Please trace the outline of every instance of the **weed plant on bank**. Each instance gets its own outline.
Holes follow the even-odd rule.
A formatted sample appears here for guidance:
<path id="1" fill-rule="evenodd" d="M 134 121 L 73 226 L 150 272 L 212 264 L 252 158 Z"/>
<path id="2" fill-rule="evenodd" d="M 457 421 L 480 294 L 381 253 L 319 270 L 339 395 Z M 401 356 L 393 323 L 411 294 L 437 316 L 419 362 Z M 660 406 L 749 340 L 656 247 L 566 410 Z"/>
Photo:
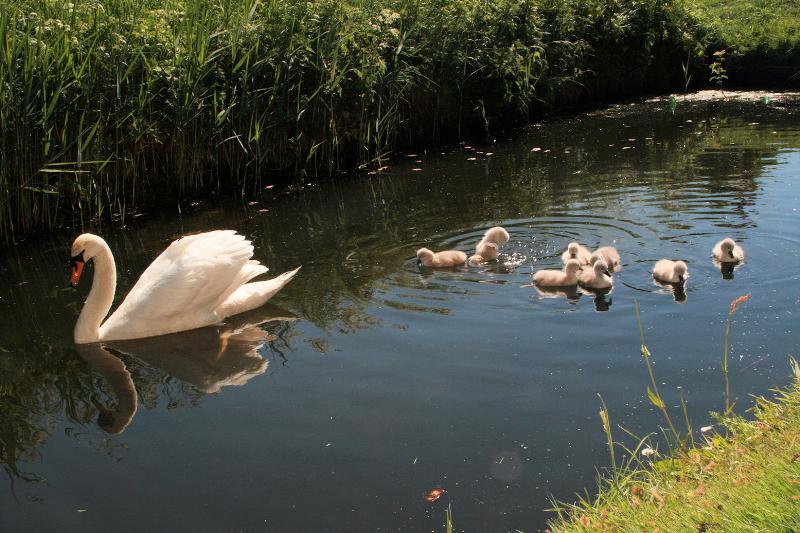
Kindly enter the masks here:
<path id="1" fill-rule="evenodd" d="M 542 107 L 684 87 L 684 68 L 702 70 L 703 29 L 678 0 L 411 0 L 231 1 L 76 0 L 70 3 L 50 0 L 0 0 L 0 235 L 5 242 L 31 232 L 98 219 L 122 219 L 142 203 L 177 200 L 220 192 L 252 194 L 280 174 L 295 179 L 331 175 L 362 165 L 378 165 L 397 147 L 481 135 L 498 128 L 524 124 Z"/>

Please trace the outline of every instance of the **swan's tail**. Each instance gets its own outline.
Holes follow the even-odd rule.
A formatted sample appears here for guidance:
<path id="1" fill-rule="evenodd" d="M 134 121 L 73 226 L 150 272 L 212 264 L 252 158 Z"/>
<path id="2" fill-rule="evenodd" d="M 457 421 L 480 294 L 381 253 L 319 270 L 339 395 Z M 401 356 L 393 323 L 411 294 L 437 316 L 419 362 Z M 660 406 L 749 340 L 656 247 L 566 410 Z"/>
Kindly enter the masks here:
<path id="1" fill-rule="evenodd" d="M 227 317 L 245 312 L 259 307 L 265 303 L 285 286 L 295 275 L 300 270 L 300 266 L 292 271 L 286 272 L 270 280 L 246 283 L 236 290 L 230 295 L 217 307 L 215 311 L 220 320 Z"/>

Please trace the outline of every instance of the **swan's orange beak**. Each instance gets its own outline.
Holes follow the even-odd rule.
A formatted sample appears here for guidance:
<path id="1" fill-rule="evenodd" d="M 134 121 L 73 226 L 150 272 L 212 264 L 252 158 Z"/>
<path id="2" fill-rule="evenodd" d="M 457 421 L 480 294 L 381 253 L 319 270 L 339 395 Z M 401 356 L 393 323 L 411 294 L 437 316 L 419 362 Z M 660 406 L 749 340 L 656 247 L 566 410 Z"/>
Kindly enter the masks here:
<path id="1" fill-rule="evenodd" d="M 70 284 L 73 288 L 77 287 L 84 265 L 84 262 L 76 262 L 72 268 L 70 279 Z"/>
<path id="2" fill-rule="evenodd" d="M 83 256 L 83 252 L 82 252 L 76 256 L 70 258 L 70 265 L 71 269 L 70 284 L 73 288 L 77 287 L 85 262 Z"/>

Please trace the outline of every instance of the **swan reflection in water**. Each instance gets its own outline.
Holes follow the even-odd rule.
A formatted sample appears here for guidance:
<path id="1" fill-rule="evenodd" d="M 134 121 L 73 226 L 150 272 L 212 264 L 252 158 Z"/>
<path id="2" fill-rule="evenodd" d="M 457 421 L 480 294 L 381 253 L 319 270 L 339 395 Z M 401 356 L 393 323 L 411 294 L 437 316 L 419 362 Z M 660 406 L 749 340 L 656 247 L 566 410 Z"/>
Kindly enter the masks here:
<path id="1" fill-rule="evenodd" d="M 133 356 L 193 386 L 205 394 L 217 393 L 225 386 L 242 386 L 254 377 L 263 374 L 268 366 L 268 361 L 262 357 L 259 351 L 265 343 L 275 338 L 258 326 L 270 321 L 292 321 L 297 319 L 292 313 L 269 304 L 251 312 L 230 317 L 221 324 L 183 332 L 141 339 L 76 345 L 77 352 L 93 369 L 105 378 L 117 399 L 116 407 L 110 408 L 93 399 L 94 406 L 98 409 L 98 426 L 109 434 L 120 434 L 129 424 L 137 411 L 137 395 L 134 383 L 122 360 L 115 353 Z"/>

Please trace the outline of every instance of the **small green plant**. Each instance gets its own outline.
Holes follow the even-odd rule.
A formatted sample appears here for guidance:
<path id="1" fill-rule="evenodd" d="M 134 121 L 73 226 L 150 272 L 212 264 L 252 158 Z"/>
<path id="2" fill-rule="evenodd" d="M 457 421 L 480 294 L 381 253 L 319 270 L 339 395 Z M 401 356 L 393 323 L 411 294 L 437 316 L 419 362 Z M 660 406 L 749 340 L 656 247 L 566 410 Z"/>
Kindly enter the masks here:
<path id="1" fill-rule="evenodd" d="M 674 423 L 664 400 L 659 391 L 655 377 L 651 358 L 651 354 L 645 342 L 638 301 L 635 301 L 634 305 L 641 344 L 640 352 L 647 368 L 650 379 L 650 385 L 647 386 L 647 395 L 649 400 L 661 413 L 668 426 L 669 433 L 665 434 L 670 447 L 677 447 L 682 450 L 686 450 L 686 443 L 684 438 L 682 438 Z"/>
<path id="2" fill-rule="evenodd" d="M 723 49 L 713 53 L 714 61 L 710 66 L 711 74 L 709 80 L 712 83 L 716 83 L 722 92 L 723 83 L 728 80 L 727 72 L 725 66 L 726 50 Z"/>
<path id="3" fill-rule="evenodd" d="M 690 60 L 689 62 L 690 57 L 688 54 L 687 56 L 686 62 L 682 62 L 682 68 L 684 79 L 684 92 L 688 92 L 689 85 L 691 81 L 691 75 L 689 71 L 690 65 Z"/>

